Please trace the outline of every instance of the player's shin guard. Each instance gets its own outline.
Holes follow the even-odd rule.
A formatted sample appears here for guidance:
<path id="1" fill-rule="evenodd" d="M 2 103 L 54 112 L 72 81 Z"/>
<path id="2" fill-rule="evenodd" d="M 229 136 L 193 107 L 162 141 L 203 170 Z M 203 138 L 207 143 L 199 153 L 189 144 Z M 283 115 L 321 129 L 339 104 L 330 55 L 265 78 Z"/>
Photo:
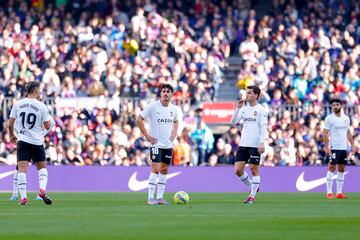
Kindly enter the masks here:
<path id="1" fill-rule="evenodd" d="M 166 185 L 166 174 L 159 174 L 158 186 L 157 193 L 157 199 L 162 199 L 163 197 Z"/>
<path id="2" fill-rule="evenodd" d="M 38 171 L 39 177 L 39 185 L 40 191 L 44 191 L 45 193 L 46 189 L 48 180 L 48 172 L 46 168 L 43 168 Z"/>
<path id="3" fill-rule="evenodd" d="M 241 181 L 246 185 L 249 187 L 251 186 L 251 182 L 248 174 L 246 174 L 248 173 L 244 171 L 243 175 L 241 176 L 240 177 Z"/>
<path id="4" fill-rule="evenodd" d="M 22 172 L 19 172 L 18 175 L 18 187 L 20 192 L 21 198 L 22 199 L 27 199 L 27 184 L 26 173 Z"/>
<path id="5" fill-rule="evenodd" d="M 157 174 L 153 172 L 151 172 L 149 178 L 148 195 L 148 199 L 151 200 L 149 199 L 153 199 L 156 197 L 154 196 L 157 182 L 158 174 Z"/>
<path id="6" fill-rule="evenodd" d="M 336 184 L 337 182 L 337 194 L 338 194 L 342 193 L 344 181 L 344 172 L 338 172 L 337 175 Z"/>
<path id="7" fill-rule="evenodd" d="M 329 171 L 328 171 L 326 176 L 326 180 L 327 194 L 328 194 L 332 193 L 333 183 L 333 173 Z"/>
<path id="8" fill-rule="evenodd" d="M 19 191 L 18 188 L 18 170 L 15 170 L 13 177 L 13 191 L 12 196 L 18 196 Z"/>
<path id="9" fill-rule="evenodd" d="M 251 191 L 250 196 L 255 198 L 257 192 L 260 184 L 260 176 L 254 176 L 252 179 L 251 187 Z"/>

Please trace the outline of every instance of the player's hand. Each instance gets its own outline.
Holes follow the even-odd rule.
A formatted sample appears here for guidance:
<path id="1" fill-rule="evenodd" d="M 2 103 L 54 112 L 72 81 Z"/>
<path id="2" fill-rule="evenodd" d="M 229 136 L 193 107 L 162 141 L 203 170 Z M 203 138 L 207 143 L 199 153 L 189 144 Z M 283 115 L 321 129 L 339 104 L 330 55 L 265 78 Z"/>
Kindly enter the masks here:
<path id="1" fill-rule="evenodd" d="M 16 145 L 17 143 L 17 138 L 14 134 L 14 136 L 11 136 L 10 139 L 12 143 Z"/>
<path id="2" fill-rule="evenodd" d="M 150 135 L 146 135 L 148 136 L 145 136 L 147 140 L 148 141 L 153 145 L 157 143 L 158 141 L 158 140 Z"/>
<path id="3" fill-rule="evenodd" d="M 243 107 L 245 100 L 242 99 L 240 100 L 235 103 L 237 109 L 238 107 L 239 109 Z"/>
<path id="4" fill-rule="evenodd" d="M 327 156 L 332 156 L 332 153 L 329 147 L 330 146 L 324 146 L 324 151 Z"/>
<path id="5" fill-rule="evenodd" d="M 258 153 L 260 154 L 264 153 L 265 150 L 264 143 L 261 143 L 258 148 Z"/>
<path id="6" fill-rule="evenodd" d="M 360 149 L 356 146 L 352 146 L 352 148 L 351 149 L 353 154 L 356 154 L 359 150 Z"/>

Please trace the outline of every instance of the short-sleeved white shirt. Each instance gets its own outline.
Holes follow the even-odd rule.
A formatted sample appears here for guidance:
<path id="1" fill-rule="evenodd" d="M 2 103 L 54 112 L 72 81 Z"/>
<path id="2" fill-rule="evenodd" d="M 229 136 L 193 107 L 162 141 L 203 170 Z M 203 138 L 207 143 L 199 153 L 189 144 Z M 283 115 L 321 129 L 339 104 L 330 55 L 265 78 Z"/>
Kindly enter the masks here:
<path id="1" fill-rule="evenodd" d="M 234 118 L 234 123 L 242 123 L 243 126 L 241 134 L 241 138 L 239 146 L 243 147 L 247 147 L 258 148 L 260 144 L 264 139 L 261 139 L 267 136 L 268 113 L 262 105 L 258 104 L 252 107 L 248 105 L 244 106 L 236 111 Z"/>
<path id="2" fill-rule="evenodd" d="M 329 131 L 330 137 L 330 148 L 334 150 L 347 150 L 348 142 L 347 136 L 347 132 L 350 126 L 350 118 L 344 114 L 342 113 L 340 117 L 336 116 L 336 114 L 332 113 L 325 118 L 325 124 L 324 128 Z"/>
<path id="3" fill-rule="evenodd" d="M 42 145 L 44 140 L 44 128 L 43 123 L 49 121 L 50 117 L 49 112 L 45 104 L 35 99 L 26 98 L 16 102 L 13 107 L 10 114 L 11 118 L 15 119 L 15 128 L 17 135 L 18 140 L 26 142 L 31 144 L 38 145 Z"/>
<path id="4" fill-rule="evenodd" d="M 149 104 L 140 114 L 144 119 L 149 119 L 149 125 L 150 135 L 157 139 L 159 141 L 152 147 L 157 147 L 166 149 L 173 148 L 173 143 L 170 139 L 171 134 L 173 127 L 174 122 L 179 121 L 179 118 L 181 110 L 176 106 L 170 103 L 166 108 L 161 104 L 160 99 Z"/>

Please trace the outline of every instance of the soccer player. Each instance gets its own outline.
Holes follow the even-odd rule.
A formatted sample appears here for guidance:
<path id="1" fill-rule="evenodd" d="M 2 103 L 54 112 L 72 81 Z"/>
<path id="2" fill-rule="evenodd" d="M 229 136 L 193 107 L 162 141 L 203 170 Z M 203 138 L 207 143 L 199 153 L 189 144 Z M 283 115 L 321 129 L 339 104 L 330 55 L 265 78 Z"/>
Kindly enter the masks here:
<path id="1" fill-rule="evenodd" d="M 348 146 L 347 141 L 351 143 L 352 151 L 355 153 L 357 150 L 356 146 L 354 146 L 354 141 L 349 129 L 350 125 L 350 118 L 342 112 L 342 102 L 338 99 L 334 99 L 332 103 L 333 113 L 329 115 L 325 118 L 324 135 L 323 139 L 324 141 L 324 150 L 326 154 L 329 158 L 328 171 L 326 176 L 327 182 L 327 198 L 330 199 L 334 198 L 332 189 L 333 183 L 333 176 L 337 165 L 337 177 L 336 181 L 337 185 L 337 191 L 336 198 L 347 198 L 347 196 L 342 192 L 344 183 L 344 175 L 345 167 L 347 160 L 347 150 Z"/>
<path id="2" fill-rule="evenodd" d="M 249 204 L 254 203 L 256 194 L 259 188 L 260 180 L 259 170 L 260 156 L 264 151 L 265 138 L 267 137 L 268 113 L 257 101 L 260 95 L 260 89 L 256 86 L 247 86 L 246 99 L 247 105 L 245 105 L 245 99 L 240 99 L 236 104 L 236 109 L 231 121 L 233 125 L 239 124 L 241 120 L 242 122 L 241 140 L 235 157 L 235 174 L 240 177 L 241 181 L 250 188 L 250 193 L 247 199 L 242 202 Z M 244 170 L 246 163 L 249 163 L 252 176 L 252 181 L 250 181 L 248 174 Z"/>
<path id="3" fill-rule="evenodd" d="M 149 177 L 148 198 L 147 204 L 152 205 L 167 205 L 169 204 L 163 197 L 166 185 L 166 176 L 168 172 L 169 165 L 173 156 L 173 142 L 177 135 L 179 123 L 179 119 L 181 115 L 181 110 L 170 102 L 173 94 L 173 87 L 169 84 L 162 84 L 160 88 L 160 99 L 149 104 L 140 114 L 137 119 L 137 125 L 145 137 L 151 144 L 150 150 L 151 168 L 151 172 Z M 146 129 L 144 123 L 145 119 L 149 119 L 149 133 Z M 157 185 L 157 198 L 155 198 L 155 191 Z"/>
<path id="4" fill-rule="evenodd" d="M 17 201 L 18 199 L 19 192 L 18 185 L 18 167 L 17 165 L 13 175 L 13 190 L 12 194 L 10 198 L 11 201 Z M 43 134 L 45 136 L 49 133 L 53 126 L 55 126 L 55 122 L 53 118 L 50 116 L 51 125 L 49 130 L 45 130 L 45 128 Z M 41 200 L 43 199 L 38 194 L 35 198 L 36 201 Z"/>
<path id="5" fill-rule="evenodd" d="M 38 100 L 40 97 L 40 82 L 32 81 L 26 85 L 27 97 L 16 102 L 11 111 L 8 128 L 12 143 L 17 144 L 18 178 L 18 186 L 21 198 L 21 205 L 28 205 L 27 194 L 27 180 L 26 176 L 28 161 L 34 162 L 37 167 L 39 175 L 39 195 L 46 204 L 50 205 L 52 202 L 51 198 L 46 193 L 46 188 L 48 180 L 48 173 L 46 167 L 46 159 L 43 144 L 44 129 L 49 130 L 51 126 L 51 122 L 48 110 L 44 104 Z M 15 135 L 15 128 L 17 134 Z"/>

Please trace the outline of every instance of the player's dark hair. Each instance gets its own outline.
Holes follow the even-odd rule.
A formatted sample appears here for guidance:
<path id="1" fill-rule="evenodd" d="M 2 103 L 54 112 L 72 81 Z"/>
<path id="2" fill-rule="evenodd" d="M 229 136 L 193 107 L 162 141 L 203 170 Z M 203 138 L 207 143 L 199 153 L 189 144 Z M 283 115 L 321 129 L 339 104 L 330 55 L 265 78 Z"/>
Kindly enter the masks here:
<path id="1" fill-rule="evenodd" d="M 255 95 L 256 93 L 258 95 L 257 98 L 257 100 L 260 96 L 261 91 L 259 87 L 255 85 L 250 85 L 252 86 L 248 86 L 247 89 L 252 89 Z"/>
<path id="2" fill-rule="evenodd" d="M 342 101 L 340 99 L 336 98 L 337 99 L 333 99 L 332 102 L 333 103 L 340 103 L 338 104 L 342 105 Z"/>
<path id="3" fill-rule="evenodd" d="M 40 86 L 40 83 L 35 81 L 31 81 L 26 84 L 26 88 L 27 94 L 31 94 L 35 92 Z"/>
<path id="4" fill-rule="evenodd" d="M 160 87 L 160 93 L 163 89 L 167 89 L 170 90 L 173 94 L 174 90 L 173 88 L 172 85 L 164 83 L 164 85 L 163 83 Z"/>

